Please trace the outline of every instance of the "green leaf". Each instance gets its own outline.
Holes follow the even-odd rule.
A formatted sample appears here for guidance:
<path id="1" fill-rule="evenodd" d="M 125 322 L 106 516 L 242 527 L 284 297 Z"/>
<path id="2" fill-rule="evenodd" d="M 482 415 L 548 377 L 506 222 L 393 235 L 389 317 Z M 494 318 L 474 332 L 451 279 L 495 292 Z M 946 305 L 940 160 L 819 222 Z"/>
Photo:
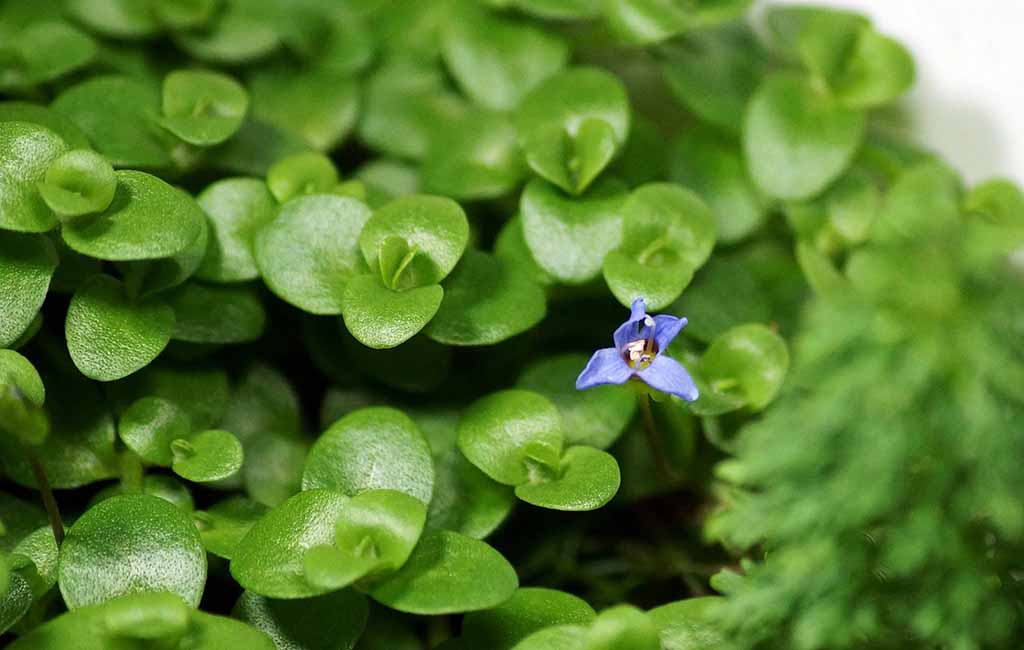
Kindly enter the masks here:
<path id="1" fill-rule="evenodd" d="M 167 147 L 153 123 L 160 110 L 160 92 L 154 85 L 132 77 L 112 75 L 90 78 L 62 92 L 53 102 L 52 109 L 71 120 L 87 136 L 94 147 L 116 167 L 134 167 L 157 169 L 169 167 L 172 162 Z"/>
<path id="2" fill-rule="evenodd" d="M 65 4 L 70 15 L 93 31 L 114 39 L 136 39 L 152 36 L 160 30 L 160 25 L 150 11 L 150 7 L 131 0 L 68 0 Z"/>
<path id="3" fill-rule="evenodd" d="M 71 149 L 85 149 L 90 148 L 89 141 L 81 130 L 68 118 L 46 106 L 23 101 L 0 101 L 0 122 L 10 122 L 15 121 L 33 123 L 48 129 L 60 137 Z"/>
<path id="4" fill-rule="evenodd" d="M 123 482 L 109 485 L 94 495 L 90 502 L 90 507 L 103 500 L 122 494 L 133 494 L 139 492 L 166 500 L 190 515 L 194 514 L 195 504 L 191 493 L 184 483 L 174 478 L 160 474 L 150 474 L 143 476 L 141 489 L 126 487 Z"/>
<path id="5" fill-rule="evenodd" d="M 1018 185 L 1009 179 L 999 178 L 994 178 L 974 186 L 963 199 L 963 208 L 969 215 L 982 218 L 989 223 L 999 226 L 1018 227 L 1024 226 L 1024 194 Z"/>
<path id="6" fill-rule="evenodd" d="M 940 162 L 924 162 L 908 168 L 900 175 L 889 190 L 871 233 L 873 240 L 884 243 L 896 244 L 917 241 L 924 237 L 956 228 L 961 222 L 962 187 L 960 178 L 951 168 Z"/>
<path id="7" fill-rule="evenodd" d="M 540 630 L 532 634 L 514 646 L 512 650 L 585 650 L 587 628 L 575 625 L 560 625 Z"/>
<path id="8" fill-rule="evenodd" d="M 370 210 L 361 202 L 350 198 L 325 195 L 314 195 L 296 198 L 283 205 L 277 217 L 261 231 L 256 240 L 255 258 L 266 285 L 280 298 L 308 312 L 318 314 L 338 314 L 342 312 L 346 285 L 365 268 L 359 254 L 357 239 L 370 217 Z"/>
<path id="9" fill-rule="evenodd" d="M 356 172 L 356 179 L 364 185 L 367 193 L 367 204 L 376 209 L 399 197 L 418 192 L 420 184 L 420 178 L 417 170 L 408 164 L 389 159 L 377 159 L 363 165 Z"/>
<path id="10" fill-rule="evenodd" d="M 291 133 L 250 117 L 233 137 L 223 144 L 205 151 L 206 158 L 213 167 L 233 173 L 254 176 L 264 176 L 275 162 L 292 155 L 306 152 L 308 148 L 298 137 Z"/>
<path id="11" fill-rule="evenodd" d="M 769 322 L 772 318 L 772 304 L 753 269 L 751 255 L 740 254 L 716 255 L 698 273 L 691 285 L 667 311 L 679 317 L 687 317 L 689 321 L 685 334 L 707 344 L 730 327 L 751 322 Z"/>
<path id="12" fill-rule="evenodd" d="M 843 68 L 830 82 L 833 92 L 844 105 L 854 108 L 872 108 L 891 103 L 902 95 L 912 86 L 915 79 L 915 67 L 913 57 L 900 43 L 869 28 L 862 28 Z"/>
<path id="13" fill-rule="evenodd" d="M 664 605 L 651 610 L 647 613 L 658 629 L 663 650 L 727 650 L 733 647 L 724 631 L 714 617 L 714 608 L 724 602 L 723 597 L 707 597 L 691 598 Z"/>
<path id="14" fill-rule="evenodd" d="M 0 322 L 0 347 L 10 347 L 28 329 L 42 306 L 58 261 L 54 247 L 46 236 L 0 231 L 0 312 L 4 315 Z"/>
<path id="15" fill-rule="evenodd" d="M 426 505 L 431 499 L 434 472 L 429 447 L 415 423 L 400 411 L 392 408 L 372 407 L 355 411 L 336 422 L 315 442 L 308 455 L 301 485 L 304 490 L 330 488 L 352 496 L 371 490 L 395 490 L 417 498 Z"/>
<path id="16" fill-rule="evenodd" d="M 747 237 L 761 227 L 768 214 L 765 203 L 748 175 L 739 146 L 730 142 L 709 128 L 697 127 L 686 132 L 677 141 L 672 154 L 670 175 L 673 180 L 696 191 L 708 204 L 715 218 L 717 239 L 723 243 L 734 243 Z"/>
<path id="17" fill-rule="evenodd" d="M 512 19 L 489 11 L 473 0 L 463 0 L 455 5 L 454 14 L 446 23 L 442 31 L 441 50 L 446 63 L 459 86 L 476 103 L 495 110 L 511 110 L 516 108 L 526 94 L 544 80 L 565 67 L 569 57 L 569 47 L 564 40 L 525 21 Z"/>
<path id="18" fill-rule="evenodd" d="M 587 631 L 586 650 L 615 650 L 627 648 L 631 650 L 662 650 L 657 629 L 652 619 L 645 613 L 631 605 L 620 605 L 602 611 Z"/>
<path id="19" fill-rule="evenodd" d="M 435 477 L 432 497 L 429 507 L 426 525 L 427 530 L 450 530 L 477 539 L 484 539 L 498 528 L 510 513 L 516 499 L 511 489 L 492 480 L 468 461 L 454 445 L 443 451 L 438 451 L 433 445 Z"/>
<path id="20" fill-rule="evenodd" d="M 469 647 L 484 648 L 491 650 L 510 650 L 523 639 L 541 629 L 562 625 L 589 625 L 596 616 L 593 608 L 583 600 L 566 592 L 542 588 L 519 588 L 509 600 L 493 609 L 467 614 L 463 621 L 461 641 Z"/>
<path id="21" fill-rule="evenodd" d="M 250 78 L 254 116 L 284 130 L 293 132 L 310 147 L 318 151 L 328 152 L 341 144 L 357 121 L 359 102 L 359 89 L 355 80 L 346 73 L 323 69 L 304 71 L 281 67 L 260 70 Z M 296 101 L 299 96 L 303 101 Z"/>
<path id="22" fill-rule="evenodd" d="M 398 291 L 386 287 L 377 275 L 368 274 L 354 277 L 346 286 L 342 306 L 345 326 L 360 343 L 374 349 L 384 349 L 393 348 L 405 342 L 422 330 L 438 311 L 444 294 L 440 285 L 430 285 Z"/>
<path id="23" fill-rule="evenodd" d="M 11 572 L 9 578 L 9 585 L 0 600 L 0 634 L 4 633 L 25 616 L 33 604 L 33 595 L 31 587 L 27 580 L 17 572 Z M 6 561 L 6 558 L 0 558 L 0 561 Z"/>
<path id="24" fill-rule="evenodd" d="M 204 61 L 229 65 L 236 65 L 250 62 L 271 54 L 281 46 L 281 40 L 277 28 L 269 18 L 260 14 L 260 7 L 266 7 L 266 3 L 252 2 L 229 2 L 212 24 L 201 30 L 178 31 L 173 34 L 176 44 L 191 56 Z"/>
<path id="25" fill-rule="evenodd" d="M 575 389 L 575 380 L 587 363 L 588 357 L 583 354 L 570 353 L 541 359 L 530 364 L 519 378 L 517 386 L 543 395 L 556 405 L 560 413 L 565 440 L 569 445 L 581 444 L 603 449 L 610 447 L 625 430 L 636 411 L 636 396 L 634 392 L 623 386 L 599 386 L 582 392 Z"/>
<path id="26" fill-rule="evenodd" d="M 48 525 L 39 528 L 20 539 L 12 551 L 8 561 L 12 570 L 16 570 L 30 585 L 34 599 L 39 600 L 57 583 L 58 551 L 52 529 Z"/>
<path id="27" fill-rule="evenodd" d="M 521 198 L 520 207 L 525 241 L 533 257 L 541 268 L 559 282 L 574 285 L 584 284 L 599 276 L 606 254 L 620 245 L 622 236 L 621 208 L 627 196 L 625 186 L 617 180 L 603 179 L 581 197 L 574 198 L 564 194 L 554 186 L 535 178 L 526 187 Z"/>
<path id="28" fill-rule="evenodd" d="M 247 493 L 255 500 L 268 506 L 276 506 L 300 491 L 304 464 L 308 449 L 307 441 L 276 433 L 264 433 L 244 439 L 247 462 L 242 467 L 242 477 Z"/>
<path id="29" fill-rule="evenodd" d="M 308 583 L 304 574 L 303 557 L 310 548 L 332 543 L 335 535 L 335 523 L 349 497 L 333 490 L 308 490 L 295 495 L 272 510 L 262 519 L 257 522 L 235 548 L 230 566 L 231 574 L 242 587 L 260 595 L 272 598 L 307 598 L 323 594 L 331 590 L 318 588 Z"/>
<path id="30" fill-rule="evenodd" d="M 444 297 L 436 314 L 427 327 L 425 332 L 433 339 L 448 345 L 492 345 L 526 331 L 541 321 L 546 314 L 545 295 L 543 289 L 531 280 L 525 271 L 490 254 L 469 249 L 444 284 Z"/>
<path id="31" fill-rule="evenodd" d="M 240 287 L 211 286 L 190 281 L 168 294 L 165 299 L 175 312 L 175 324 L 172 339 L 197 343 L 211 343 L 228 344 L 258 340 L 263 333 L 266 321 L 266 315 L 259 296 L 252 288 Z"/>
<path id="32" fill-rule="evenodd" d="M 555 20 L 564 19 L 577 19 L 594 18 L 601 14 L 601 0 L 490 0 L 490 4 L 500 7 L 511 6 L 538 17 Z"/>
<path id="33" fill-rule="evenodd" d="M 462 200 L 474 200 L 498 197 L 513 191 L 526 175 L 527 169 L 519 145 L 515 128 L 507 115 L 484 109 L 472 109 L 446 128 L 433 134 L 421 168 L 423 186 L 428 191 Z"/>
<path id="34" fill-rule="evenodd" d="M 449 274 L 461 257 L 469 240 L 469 228 L 465 213 L 455 201 L 444 197 L 427 195 L 412 195 L 397 199 L 376 210 L 364 227 L 358 243 L 371 270 L 379 269 L 378 256 L 381 244 L 389 237 L 398 237 L 406 241 L 411 250 L 415 248 L 416 254 L 408 266 L 400 284 L 401 288 L 422 287 L 439 283 Z"/>
<path id="35" fill-rule="evenodd" d="M 405 564 L 417 543 L 423 530 L 426 516 L 426 505 L 415 497 L 391 490 L 373 490 L 356 494 L 344 505 L 337 521 L 335 541 L 333 545 L 314 548 L 304 558 L 306 576 L 311 583 L 324 588 L 341 589 L 358 580 L 392 572 Z"/>
<path id="36" fill-rule="evenodd" d="M 161 23 L 165 26 L 176 31 L 186 30 L 201 27 L 207 24 L 219 8 L 220 0 L 155 0 L 152 9 Z"/>
<path id="37" fill-rule="evenodd" d="M 153 496 L 138 494 L 112 497 L 94 506 L 81 516 L 69 530 L 61 548 L 59 571 L 60 591 L 69 610 L 106 602 L 121 595 L 167 591 L 176 594 L 192 607 L 197 607 L 206 581 L 207 569 L 206 558 L 198 532 L 187 515 L 171 503 Z"/>
<path id="38" fill-rule="evenodd" d="M 66 153 L 52 162 L 47 169 L 44 179 L 37 188 L 49 208 L 63 218 L 74 217 L 106 210 L 114 197 L 117 181 L 113 168 L 106 159 L 90 150 L 84 149 L 76 149 Z"/>
<path id="39" fill-rule="evenodd" d="M 32 24 L 20 31 L 14 45 L 19 55 L 22 68 L 19 72 L 23 76 L 16 85 L 35 85 L 54 80 L 86 65 L 92 61 L 97 52 L 96 43 L 86 34 L 66 23 L 55 21 L 40 21 Z"/>
<path id="40" fill-rule="evenodd" d="M 560 460 L 560 467 L 553 475 L 543 474 L 527 483 L 518 485 L 515 490 L 516 496 L 522 500 L 540 507 L 566 511 L 585 511 L 598 509 L 608 503 L 617 493 L 621 480 L 618 464 L 610 454 L 588 446 L 577 446 L 568 448 Z"/>
<path id="41" fill-rule="evenodd" d="M 351 650 L 356 644 L 365 628 L 369 612 L 367 598 L 351 590 L 343 590 L 317 597 L 298 600 L 273 600 L 248 591 L 242 593 L 231 614 L 269 635 L 277 648 L 291 650 Z"/>
<path id="42" fill-rule="evenodd" d="M 154 176 L 142 172 L 125 170 L 115 172 L 118 183 L 112 203 L 101 214 L 67 223 L 62 229 L 62 237 L 69 247 L 85 255 L 111 261 L 145 260 L 169 257 L 185 251 L 202 235 L 205 215 L 191 197 Z"/>
<path id="43" fill-rule="evenodd" d="M 197 511 L 192 514 L 199 531 L 204 548 L 209 552 L 219 557 L 229 560 L 233 557 L 237 546 L 249 531 L 269 510 L 265 505 L 250 500 L 237 495 L 218 502 L 205 511 Z"/>
<path id="44" fill-rule="evenodd" d="M 714 340 L 700 360 L 699 372 L 710 385 L 720 391 L 737 394 L 745 400 L 748 407 L 755 411 L 762 410 L 775 398 L 781 388 L 789 366 L 789 354 L 785 341 L 769 328 L 758 324 L 748 324 L 732 328 Z"/>
<path id="45" fill-rule="evenodd" d="M 752 99 L 745 119 L 743 145 L 751 176 L 762 191 L 775 198 L 793 200 L 809 198 L 821 192 L 849 166 L 863 139 L 866 121 L 864 113 L 844 107 L 814 87 L 808 79 L 788 73 L 778 73 L 765 81 Z"/>
<path id="46" fill-rule="evenodd" d="M 476 401 L 465 411 L 458 427 L 458 446 L 468 460 L 496 481 L 508 485 L 520 485 L 528 482 L 536 475 L 558 470 L 563 441 L 560 415 L 556 406 L 540 394 L 520 389 L 498 391 Z"/>
<path id="47" fill-rule="evenodd" d="M 208 217 L 212 229 L 205 255 L 195 276 L 203 280 L 222 283 L 246 281 L 259 277 L 259 271 L 253 253 L 253 249 L 257 233 L 273 220 L 277 211 L 277 203 L 264 182 L 258 179 L 238 177 L 220 180 L 210 185 L 198 195 L 197 201 Z"/>
<path id="48" fill-rule="evenodd" d="M 128 378 L 108 385 L 116 409 L 123 410 L 135 401 L 144 397 L 159 397 L 171 402 L 190 416 L 191 430 L 200 430 L 212 427 L 219 422 L 227 409 L 230 390 L 226 371 L 216 367 L 201 365 L 169 365 L 161 362 L 149 366 Z"/>
<path id="49" fill-rule="evenodd" d="M 154 260 L 141 260 L 117 263 L 126 284 L 131 286 L 140 298 L 159 293 L 182 284 L 196 272 L 207 250 L 210 229 L 205 216 L 200 223 L 200 234 L 183 250 L 171 256 Z M 182 191 L 182 201 L 191 202 L 192 198 Z"/>
<path id="50" fill-rule="evenodd" d="M 65 328 L 69 352 L 75 364 L 83 374 L 98 381 L 112 381 L 129 375 L 146 366 L 161 353 L 169 341 L 174 327 L 174 312 L 168 305 L 156 299 L 133 300 L 126 293 L 121 283 L 107 275 L 97 275 L 86 282 L 73 298 L 68 310 Z"/>
<path id="51" fill-rule="evenodd" d="M 621 246 L 607 255 L 603 264 L 604 277 L 616 298 L 627 307 L 638 297 L 645 297 L 649 309 L 660 309 L 672 303 L 689 283 L 694 273 L 709 257 L 715 241 L 715 222 L 712 212 L 697 195 L 677 185 L 666 183 L 650 183 L 633 191 L 621 208 L 623 230 Z"/>
<path id="52" fill-rule="evenodd" d="M 127 447 L 142 458 L 146 462 L 166 467 L 171 465 L 174 460 L 172 444 L 175 440 L 186 439 L 192 434 L 192 426 L 187 413 L 173 402 L 157 397 L 143 397 L 132 404 L 121 416 L 118 426 L 118 434 Z"/>
<path id="53" fill-rule="evenodd" d="M 537 174 L 566 191 L 575 194 L 581 194 L 609 163 L 614 155 L 625 143 L 630 129 L 630 108 L 625 89 L 618 77 L 597 68 L 577 66 L 550 77 L 525 97 L 516 116 L 516 125 L 528 164 Z"/>
<path id="54" fill-rule="evenodd" d="M 549 274 L 540 268 L 526 244 L 521 217 L 517 215 L 507 221 L 499 233 L 495 242 L 494 253 L 498 258 L 515 265 L 525 272 L 539 285 L 546 287 L 554 282 Z"/>
<path id="55" fill-rule="evenodd" d="M 518 580 L 514 569 L 501 554 L 485 543 L 447 530 L 425 534 L 406 563 L 395 575 L 373 589 L 370 594 L 377 601 L 399 611 L 424 615 L 435 615 L 473 611 L 495 607 L 510 598 L 518 587 Z"/>
<path id="56" fill-rule="evenodd" d="M 186 439 L 177 439 L 170 444 L 173 455 L 172 469 L 179 476 L 193 482 L 208 483 L 224 479 L 237 473 L 243 464 L 243 448 L 238 439 L 232 434 L 226 431 L 213 429 L 200 432 L 190 436 Z"/>
<path id="57" fill-rule="evenodd" d="M 22 122 L 0 122 L 0 229 L 27 232 L 44 232 L 56 227 L 58 220 L 39 194 L 37 186 L 43 179 L 49 165 L 66 151 L 66 145 L 58 135 L 39 125 Z"/>
<path id="58" fill-rule="evenodd" d="M 215 72 L 200 70 L 178 70 L 167 75 L 163 81 L 161 125 L 180 139 L 195 146 L 206 147 L 224 142 L 240 128 L 248 110 L 249 102 L 248 94 L 243 86 L 229 76 Z"/>

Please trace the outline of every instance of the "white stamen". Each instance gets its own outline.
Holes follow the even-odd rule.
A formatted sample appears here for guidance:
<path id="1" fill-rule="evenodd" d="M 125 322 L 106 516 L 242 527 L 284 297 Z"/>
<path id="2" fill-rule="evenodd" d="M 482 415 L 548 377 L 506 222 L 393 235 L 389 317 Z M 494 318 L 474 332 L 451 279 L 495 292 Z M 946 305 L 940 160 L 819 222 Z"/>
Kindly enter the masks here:
<path id="1" fill-rule="evenodd" d="M 647 315 L 644 319 L 644 325 L 648 327 L 653 327 L 655 323 L 655 322 L 651 316 Z"/>
<path id="2" fill-rule="evenodd" d="M 644 354 L 646 343 L 642 338 L 641 340 L 633 341 L 625 345 L 625 351 L 630 362 L 636 362 L 640 360 Z"/>

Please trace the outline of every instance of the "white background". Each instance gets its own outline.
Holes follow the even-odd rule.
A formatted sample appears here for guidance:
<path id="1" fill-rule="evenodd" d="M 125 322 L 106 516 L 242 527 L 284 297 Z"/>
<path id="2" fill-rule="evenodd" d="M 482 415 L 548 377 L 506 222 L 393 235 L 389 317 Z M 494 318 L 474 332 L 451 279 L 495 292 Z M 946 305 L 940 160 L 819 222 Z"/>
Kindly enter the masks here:
<path id="1" fill-rule="evenodd" d="M 790 0 L 791 3 L 825 5 L 854 9 L 869 16 L 878 30 L 897 39 L 910 49 L 917 63 L 917 83 L 904 103 L 909 119 L 909 133 L 913 139 L 940 153 L 972 182 L 1002 175 L 1024 185 L 1024 0 Z"/>

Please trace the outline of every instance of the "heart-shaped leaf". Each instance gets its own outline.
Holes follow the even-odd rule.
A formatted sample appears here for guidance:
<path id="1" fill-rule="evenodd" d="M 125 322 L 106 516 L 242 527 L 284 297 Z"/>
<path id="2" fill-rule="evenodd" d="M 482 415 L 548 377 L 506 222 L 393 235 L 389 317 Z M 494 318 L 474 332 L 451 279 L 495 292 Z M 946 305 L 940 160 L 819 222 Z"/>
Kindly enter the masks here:
<path id="1" fill-rule="evenodd" d="M 349 650 L 354 647 L 361 636 L 366 625 L 369 609 L 366 597 L 351 590 L 342 590 L 321 596 L 297 600 L 273 600 L 248 591 L 242 593 L 231 614 L 266 633 L 278 647 L 290 650 Z"/>
<path id="2" fill-rule="evenodd" d="M 243 448 L 238 439 L 232 434 L 226 431 L 214 429 L 200 432 L 183 439 L 176 439 L 171 444 L 173 459 L 171 466 L 175 473 L 185 479 L 194 482 L 207 483 L 221 480 L 236 474 L 242 466 L 243 458 Z"/>
<path id="3" fill-rule="evenodd" d="M 305 577 L 303 557 L 311 548 L 333 543 L 335 533 L 335 524 L 348 497 L 334 490 L 307 490 L 292 497 L 273 509 L 262 519 L 257 522 L 235 548 L 230 566 L 231 574 L 242 587 L 263 596 L 288 599 L 307 598 L 323 594 L 332 590 L 318 588 L 308 583 Z"/>
<path id="4" fill-rule="evenodd" d="M 352 496 L 371 490 L 395 490 L 417 498 L 425 505 L 430 503 L 433 481 L 433 467 L 429 447 L 415 423 L 400 411 L 392 408 L 373 407 L 357 410 L 337 421 L 318 439 L 309 452 L 302 482 L 303 489 L 331 488 Z"/>
<path id="5" fill-rule="evenodd" d="M 37 188 L 49 208 L 63 218 L 75 217 L 107 209 L 114 197 L 117 181 L 113 168 L 105 158 L 90 150 L 79 149 L 70 151 L 53 161 L 47 169 L 44 179 Z"/>
<path id="6" fill-rule="evenodd" d="M 551 509 L 569 511 L 584 511 L 597 509 L 608 503 L 617 493 L 621 480 L 618 464 L 610 454 L 588 446 L 576 446 L 568 448 L 561 458 L 559 468 L 553 476 L 544 474 L 528 483 L 518 485 L 515 490 L 516 496 L 522 500 L 537 506 Z"/>
<path id="7" fill-rule="evenodd" d="M 736 326 L 724 333 L 713 342 L 701 359 L 699 366 L 700 373 L 713 389 L 722 392 L 732 392 L 741 396 L 752 410 L 761 410 L 773 400 L 781 388 L 789 366 L 789 354 L 786 344 L 780 336 L 765 326 L 756 324 Z"/>
<path id="8" fill-rule="evenodd" d="M 161 125 L 180 139 L 192 145 L 204 147 L 218 144 L 228 139 L 240 128 L 248 110 L 249 98 L 245 88 L 231 77 L 220 73 L 202 70 L 178 70 L 167 75 L 163 81 Z"/>
<path id="9" fill-rule="evenodd" d="M 29 327 L 45 300 L 52 276 L 57 266 L 57 254 L 49 239 L 41 235 L 0 231 L 0 313 L 4 314 L 0 322 L 0 347 L 10 347 Z"/>
<path id="10" fill-rule="evenodd" d="M 176 594 L 192 607 L 197 607 L 206 581 L 207 563 L 198 532 L 187 515 L 169 502 L 151 495 L 136 494 L 113 497 L 98 503 L 81 516 L 69 530 L 61 548 L 59 571 L 60 591 L 69 610 L 105 602 L 123 595 L 167 591 Z"/>
<path id="11" fill-rule="evenodd" d="M 444 291 L 440 285 L 429 285 L 397 291 L 385 286 L 377 274 L 368 274 L 354 277 L 346 286 L 343 298 L 343 313 L 345 325 L 354 338 L 364 345 L 376 349 L 393 348 L 407 341 L 422 330 L 436 314 L 442 302 Z"/>
<path id="12" fill-rule="evenodd" d="M 863 139 L 866 122 L 865 113 L 845 107 L 813 85 L 809 79 L 789 73 L 778 73 L 768 78 L 756 92 L 749 105 L 744 124 L 743 142 L 747 163 L 753 179 L 762 190 L 772 197 L 789 200 L 807 199 L 821 192 L 849 166 Z"/>
<path id="13" fill-rule="evenodd" d="M 502 555 L 485 543 L 447 530 L 425 534 L 406 563 L 395 575 L 373 589 L 370 594 L 377 601 L 399 611 L 424 615 L 435 615 L 473 611 L 495 607 L 510 598 L 518 587 L 518 579 L 514 569 Z"/>
<path id="14" fill-rule="evenodd" d="M 254 116 L 284 130 L 293 132 L 312 148 L 318 151 L 330 151 L 341 143 L 355 124 L 358 113 L 359 99 L 358 84 L 346 73 L 323 69 L 304 71 L 281 67 L 263 70 L 250 78 Z M 302 102 L 295 101 L 296 97 L 303 97 Z"/>
<path id="15" fill-rule="evenodd" d="M 862 28 L 859 33 L 852 51 L 841 72 L 829 82 L 833 91 L 844 105 L 854 108 L 872 108 L 890 103 L 905 93 L 913 84 L 915 77 L 915 66 L 912 56 L 900 43 L 869 28 Z"/>
<path id="16" fill-rule="evenodd" d="M 165 299 L 174 311 L 176 317 L 172 339 L 196 343 L 227 344 L 253 341 L 262 336 L 266 321 L 266 315 L 259 295 L 248 287 L 211 286 L 190 281 L 168 294 Z"/>
<path id="17" fill-rule="evenodd" d="M 625 89 L 617 77 L 597 68 L 579 67 L 569 69 L 550 77 L 525 97 L 516 116 L 517 129 L 529 166 L 543 178 L 572 194 L 581 194 L 609 163 L 614 155 L 625 143 L 630 128 L 630 108 Z"/>
<path id="18" fill-rule="evenodd" d="M 209 241 L 202 261 L 195 277 L 212 282 L 237 282 L 259 278 L 259 271 L 254 258 L 253 249 L 257 233 L 273 220 L 277 211 L 277 204 L 264 182 L 257 179 L 240 177 L 220 180 L 210 185 L 198 195 L 197 201 L 208 217 L 211 228 Z"/>
<path id="19" fill-rule="evenodd" d="M 276 161 L 267 171 L 267 185 L 274 197 L 282 203 L 301 195 L 312 194 L 329 194 L 337 186 L 339 179 L 338 172 L 334 164 L 326 155 L 316 152 L 304 152 L 288 156 Z"/>
<path id="20" fill-rule="evenodd" d="M 57 226 L 57 217 L 44 202 L 38 191 L 37 185 L 42 180 L 50 164 L 66 151 L 67 146 L 57 134 L 41 126 L 23 122 L 0 122 L 0 228 L 25 232 L 45 232 Z"/>
<path id="21" fill-rule="evenodd" d="M 593 608 L 583 600 L 569 593 L 545 588 L 519 588 L 509 600 L 493 609 L 470 613 L 464 616 L 461 641 L 469 647 L 487 648 L 491 650 L 511 650 L 518 642 L 539 630 L 560 625 L 589 625 L 596 616 Z"/>
<path id="22" fill-rule="evenodd" d="M 513 389 L 494 393 L 474 402 L 464 413 L 458 427 L 458 446 L 468 460 L 496 481 L 508 485 L 526 484 L 533 476 L 558 469 L 563 441 L 560 415 L 556 406 L 540 394 L 525 390 Z"/>
<path id="23" fill-rule="evenodd" d="M 611 179 L 602 180 L 581 197 L 572 198 L 539 178 L 528 183 L 522 195 L 520 205 L 524 236 L 530 252 L 540 267 L 558 281 L 567 284 L 583 284 L 598 277 L 606 254 L 620 245 L 622 235 L 621 207 L 627 196 L 625 187 L 621 182 Z"/>
<path id="24" fill-rule="evenodd" d="M 450 345 L 491 345 L 507 339 L 531 328 L 543 319 L 546 313 L 545 296 L 541 287 L 532 281 L 524 271 L 487 253 L 469 249 L 444 284 L 444 296 L 438 311 L 425 330 L 432 339 Z"/>
<path id="25" fill-rule="evenodd" d="M 255 258 L 264 280 L 273 292 L 286 301 L 308 312 L 319 314 L 338 314 L 342 312 L 345 289 L 352 279 L 365 268 L 359 254 L 357 238 L 370 217 L 370 210 L 362 202 L 346 197 L 323 195 L 313 195 L 294 199 L 282 206 L 278 215 L 256 238 Z"/>
<path id="26" fill-rule="evenodd" d="M 84 375 L 99 381 L 112 381 L 129 375 L 146 366 L 161 353 L 169 341 L 174 327 L 174 312 L 169 306 L 156 298 L 134 300 L 127 295 L 121 283 L 107 275 L 97 275 L 85 283 L 73 298 L 68 310 L 65 327 L 68 349 L 75 364 Z"/>

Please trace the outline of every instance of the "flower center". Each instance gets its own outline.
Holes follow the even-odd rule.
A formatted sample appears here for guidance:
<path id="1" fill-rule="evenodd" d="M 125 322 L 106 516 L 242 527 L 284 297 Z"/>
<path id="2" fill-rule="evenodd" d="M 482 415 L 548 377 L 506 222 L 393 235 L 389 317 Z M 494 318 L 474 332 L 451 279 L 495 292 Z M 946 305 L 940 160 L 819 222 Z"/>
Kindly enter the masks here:
<path id="1" fill-rule="evenodd" d="M 624 359 L 631 368 L 641 370 L 649 366 L 653 361 L 658 352 L 654 338 L 655 327 L 653 319 L 648 316 L 638 323 L 638 334 L 645 334 L 645 336 L 626 343 L 621 351 Z"/>

